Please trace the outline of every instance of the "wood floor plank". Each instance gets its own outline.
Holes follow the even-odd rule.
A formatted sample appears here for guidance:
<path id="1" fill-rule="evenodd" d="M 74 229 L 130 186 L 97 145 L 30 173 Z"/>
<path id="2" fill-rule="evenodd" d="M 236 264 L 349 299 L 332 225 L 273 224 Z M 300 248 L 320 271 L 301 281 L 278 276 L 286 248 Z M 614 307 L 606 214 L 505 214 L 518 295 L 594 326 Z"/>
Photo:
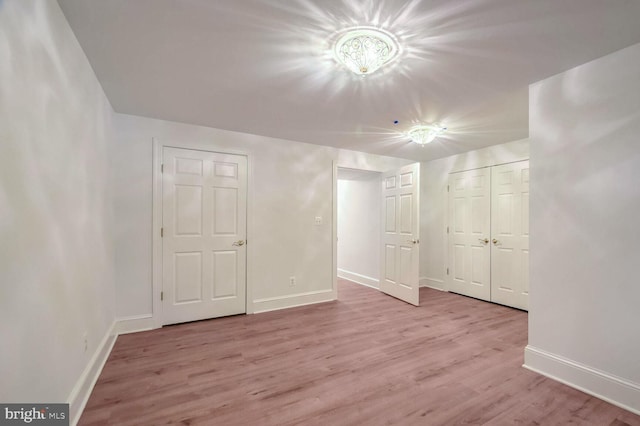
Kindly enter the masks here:
<path id="1" fill-rule="evenodd" d="M 149 425 L 172 424 L 203 425 L 463 425 L 593 425 L 640 426 L 640 417 L 522 368 L 524 348 L 527 342 L 527 313 L 437 290 L 421 288 L 421 307 L 414 307 L 369 288 L 340 279 L 338 301 L 254 315 L 229 317 L 180 325 L 119 337 L 91 396 L 79 424 L 86 425 Z"/>

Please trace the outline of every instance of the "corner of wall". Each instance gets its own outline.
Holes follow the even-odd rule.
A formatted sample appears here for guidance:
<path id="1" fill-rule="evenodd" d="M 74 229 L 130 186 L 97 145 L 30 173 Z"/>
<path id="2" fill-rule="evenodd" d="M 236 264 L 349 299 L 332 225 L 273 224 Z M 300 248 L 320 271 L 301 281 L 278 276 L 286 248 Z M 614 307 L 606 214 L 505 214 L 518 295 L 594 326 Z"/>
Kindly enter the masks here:
<path id="1" fill-rule="evenodd" d="M 523 367 L 591 395 L 639 415 L 640 415 L 640 385 L 598 370 L 577 362 L 528 345 L 525 349 L 525 359 Z"/>
<path id="2" fill-rule="evenodd" d="M 142 315 L 138 316 L 115 319 L 103 337 L 95 352 L 88 363 L 72 390 L 67 400 L 69 404 L 70 413 L 70 424 L 75 425 L 78 423 L 95 385 L 106 363 L 119 335 L 150 330 L 154 328 L 153 315 Z"/>
<path id="3" fill-rule="evenodd" d="M 76 426 L 88 401 L 94 387 L 98 379 L 115 343 L 117 336 L 115 332 L 116 322 L 114 321 L 108 329 L 91 359 L 87 365 L 73 388 L 67 400 L 69 404 L 70 416 L 70 424 Z"/>
<path id="4" fill-rule="evenodd" d="M 445 284 L 443 280 L 434 278 L 426 277 L 420 277 L 420 287 L 426 287 L 442 291 L 445 291 Z"/>
<path id="5" fill-rule="evenodd" d="M 118 335 L 126 334 L 145 331 L 151 330 L 157 328 L 154 322 L 154 318 L 152 314 L 144 314 L 146 315 L 141 315 L 119 318 L 115 321 L 114 332 Z"/>
<path id="6" fill-rule="evenodd" d="M 366 286 L 376 289 L 379 289 L 379 279 L 374 278 L 353 272 L 338 268 L 337 274 L 338 278 L 344 279 Z"/>

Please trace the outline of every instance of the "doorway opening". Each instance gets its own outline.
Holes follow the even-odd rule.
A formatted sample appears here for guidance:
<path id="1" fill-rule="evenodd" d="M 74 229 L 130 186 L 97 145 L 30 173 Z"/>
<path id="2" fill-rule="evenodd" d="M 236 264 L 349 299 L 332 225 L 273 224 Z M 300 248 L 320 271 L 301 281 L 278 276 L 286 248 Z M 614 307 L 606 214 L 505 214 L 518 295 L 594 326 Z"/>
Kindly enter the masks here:
<path id="1" fill-rule="evenodd" d="M 382 202 L 380 194 L 380 185 L 382 173 L 375 171 L 338 167 L 336 195 L 337 209 L 337 252 L 336 261 L 337 277 L 379 290 L 381 230 L 381 218 Z"/>
<path id="2" fill-rule="evenodd" d="M 420 163 L 412 163 L 388 171 L 367 170 L 334 166 L 333 235 L 334 299 L 338 299 L 338 274 L 360 284 L 378 288 L 381 292 L 415 306 L 419 306 L 419 290 L 420 168 Z M 364 227 L 365 231 L 356 233 L 357 238 L 352 238 L 348 234 Z M 342 212 L 338 220 L 338 207 Z M 337 231 L 340 222 L 341 233 Z M 355 187 L 359 190 L 348 190 Z"/>

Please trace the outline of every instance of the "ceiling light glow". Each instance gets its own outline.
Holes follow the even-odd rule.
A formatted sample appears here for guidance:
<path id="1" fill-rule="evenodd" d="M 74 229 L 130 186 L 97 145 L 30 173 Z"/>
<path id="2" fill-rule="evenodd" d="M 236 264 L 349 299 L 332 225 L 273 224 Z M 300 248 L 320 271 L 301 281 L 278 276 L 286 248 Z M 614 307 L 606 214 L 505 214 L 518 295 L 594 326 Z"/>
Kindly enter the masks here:
<path id="1" fill-rule="evenodd" d="M 411 129 L 408 133 L 409 138 L 414 142 L 422 146 L 431 142 L 446 131 L 448 129 L 440 125 L 420 125 L 422 126 L 417 126 Z"/>
<path id="2" fill-rule="evenodd" d="M 382 30 L 370 27 L 355 27 L 347 30 L 336 42 L 334 48 L 334 53 L 336 60 L 358 75 L 365 76 L 374 72 L 397 56 L 399 49 L 394 36 L 387 32 Z"/>

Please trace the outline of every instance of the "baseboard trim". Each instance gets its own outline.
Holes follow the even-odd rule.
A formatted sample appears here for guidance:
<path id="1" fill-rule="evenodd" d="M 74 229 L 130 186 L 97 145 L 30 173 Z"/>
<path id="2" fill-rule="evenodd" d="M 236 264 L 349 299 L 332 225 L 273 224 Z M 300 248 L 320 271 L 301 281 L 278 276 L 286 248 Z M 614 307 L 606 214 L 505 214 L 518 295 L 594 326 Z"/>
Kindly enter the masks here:
<path id="1" fill-rule="evenodd" d="M 379 280 L 374 278 L 353 272 L 338 268 L 337 273 L 337 277 L 344 279 L 366 286 L 376 289 L 379 289 Z"/>
<path id="2" fill-rule="evenodd" d="M 636 414 L 640 415 L 640 385 L 590 367 L 580 363 L 545 351 L 528 345 L 525 349 L 525 362 L 523 367 L 591 395 Z"/>
<path id="3" fill-rule="evenodd" d="M 142 315 L 119 318 L 116 320 L 115 331 L 116 334 L 119 335 L 138 332 L 151 330 L 155 328 L 153 315 L 149 314 Z"/>
<path id="4" fill-rule="evenodd" d="M 420 277 L 419 284 L 420 287 L 426 287 L 442 291 L 444 291 L 444 282 L 443 280 L 427 277 Z"/>
<path id="5" fill-rule="evenodd" d="M 318 303 L 326 302 L 335 300 L 333 289 L 323 290 L 297 294 L 278 297 L 259 299 L 253 301 L 254 313 L 260 313 L 277 310 L 301 306 Z"/>
<path id="6" fill-rule="evenodd" d="M 70 424 L 75 426 L 78 422 L 94 387 L 108 358 L 117 337 L 114 332 L 116 322 L 114 321 L 109 328 L 98 346 L 94 354 L 73 388 L 69 397 L 68 396 Z"/>

